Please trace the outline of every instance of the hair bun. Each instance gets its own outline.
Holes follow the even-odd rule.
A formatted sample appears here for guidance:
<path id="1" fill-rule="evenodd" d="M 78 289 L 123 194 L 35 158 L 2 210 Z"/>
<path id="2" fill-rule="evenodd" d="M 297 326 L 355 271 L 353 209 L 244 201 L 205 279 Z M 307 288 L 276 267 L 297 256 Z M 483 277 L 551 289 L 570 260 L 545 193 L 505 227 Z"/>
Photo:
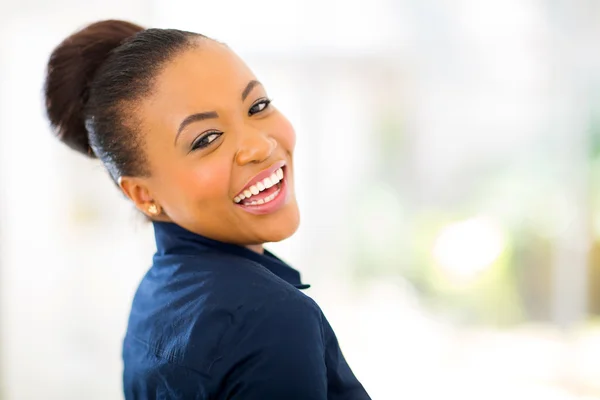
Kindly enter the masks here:
<path id="1" fill-rule="evenodd" d="M 100 66 L 109 56 L 111 51 L 145 28 L 129 22 L 117 20 L 107 20 L 94 23 L 73 34 L 60 43 L 51 54 L 47 67 L 47 72 L 44 90 L 47 115 L 57 137 L 71 148 L 95 159 L 94 153 L 90 149 L 87 131 L 85 125 L 85 108 L 88 98 L 90 86 L 96 72 Z"/>

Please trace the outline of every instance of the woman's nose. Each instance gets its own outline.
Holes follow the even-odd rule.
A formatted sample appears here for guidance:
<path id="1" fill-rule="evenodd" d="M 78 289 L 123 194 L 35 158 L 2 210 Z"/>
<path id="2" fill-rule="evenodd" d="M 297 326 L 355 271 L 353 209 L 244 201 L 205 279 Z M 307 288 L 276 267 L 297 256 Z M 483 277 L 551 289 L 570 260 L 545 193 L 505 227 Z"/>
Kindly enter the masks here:
<path id="1" fill-rule="evenodd" d="M 269 158 L 277 146 L 277 142 L 275 139 L 264 133 L 254 132 L 245 135 L 236 154 L 236 163 L 239 165 L 244 165 L 250 163 L 259 163 L 264 161 Z"/>

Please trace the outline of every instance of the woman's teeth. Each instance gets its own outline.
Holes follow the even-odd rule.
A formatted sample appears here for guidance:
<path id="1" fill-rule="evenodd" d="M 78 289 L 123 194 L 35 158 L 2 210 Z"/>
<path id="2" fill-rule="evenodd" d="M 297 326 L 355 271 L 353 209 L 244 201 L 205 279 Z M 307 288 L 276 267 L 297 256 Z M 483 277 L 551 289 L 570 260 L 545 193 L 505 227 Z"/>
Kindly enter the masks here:
<path id="1" fill-rule="evenodd" d="M 253 196 L 258 195 L 259 193 L 276 185 L 282 180 L 284 175 L 283 170 L 280 168 L 271 175 L 272 176 L 266 178 L 259 182 L 251 186 L 234 198 L 234 203 L 240 203 L 242 200 L 249 199 Z M 279 192 L 279 189 L 278 191 L 270 195 L 265 198 L 251 201 L 245 201 L 244 204 L 247 205 L 258 205 L 267 203 L 273 200 Z"/>
<path id="2" fill-rule="evenodd" d="M 278 189 L 276 192 L 266 197 L 266 198 L 253 201 L 246 201 L 242 204 L 246 205 L 250 205 L 252 206 L 256 205 L 260 205 L 268 203 L 271 201 L 279 194 L 280 190 Z"/>

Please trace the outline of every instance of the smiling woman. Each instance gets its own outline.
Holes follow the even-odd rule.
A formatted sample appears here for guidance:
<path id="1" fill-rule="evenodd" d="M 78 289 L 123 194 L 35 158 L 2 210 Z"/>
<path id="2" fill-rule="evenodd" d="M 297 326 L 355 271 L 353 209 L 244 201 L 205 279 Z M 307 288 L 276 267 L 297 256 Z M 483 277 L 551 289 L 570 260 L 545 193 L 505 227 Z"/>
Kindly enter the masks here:
<path id="1" fill-rule="evenodd" d="M 90 157 L 100 159 L 125 195 L 153 221 L 157 248 L 152 265 L 135 294 L 123 348 L 125 398 L 130 399 L 369 399 L 344 359 L 334 333 L 317 304 L 298 290 L 309 287 L 301 283 L 299 273 L 263 248 L 263 243 L 280 241 L 292 235 L 299 225 L 299 213 L 294 192 L 293 155 L 296 134 L 287 119 L 271 103 L 264 88 L 244 62 L 227 46 L 199 34 L 169 29 L 146 29 L 127 22 L 110 20 L 93 24 L 65 39 L 54 51 L 49 61 L 45 90 L 48 117 L 58 137 L 70 147 Z"/>

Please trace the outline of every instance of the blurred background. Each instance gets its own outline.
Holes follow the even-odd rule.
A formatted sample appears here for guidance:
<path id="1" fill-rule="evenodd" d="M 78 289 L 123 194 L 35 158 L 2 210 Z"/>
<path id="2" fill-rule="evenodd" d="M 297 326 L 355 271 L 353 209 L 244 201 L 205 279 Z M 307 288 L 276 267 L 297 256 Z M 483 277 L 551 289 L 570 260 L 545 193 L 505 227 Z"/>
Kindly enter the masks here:
<path id="1" fill-rule="evenodd" d="M 298 137 L 296 157 L 297 187 L 303 222 L 295 237 L 269 247 L 300 270 L 312 288 L 306 292 L 318 301 L 337 332 L 343 350 L 354 371 L 374 399 L 600 399 L 600 50 L 600 2 L 593 0 L 295 0 L 280 1 L 100 0 L 0 0 L 0 400 L 56 399 L 121 399 L 121 363 L 120 354 L 130 303 L 139 280 L 150 265 L 154 244 L 151 230 L 113 186 L 101 165 L 71 152 L 51 136 L 44 115 L 41 91 L 48 54 L 64 37 L 88 23 L 107 18 L 127 19 L 148 26 L 194 30 L 227 43 L 247 61 L 281 109 L 295 125 Z"/>

